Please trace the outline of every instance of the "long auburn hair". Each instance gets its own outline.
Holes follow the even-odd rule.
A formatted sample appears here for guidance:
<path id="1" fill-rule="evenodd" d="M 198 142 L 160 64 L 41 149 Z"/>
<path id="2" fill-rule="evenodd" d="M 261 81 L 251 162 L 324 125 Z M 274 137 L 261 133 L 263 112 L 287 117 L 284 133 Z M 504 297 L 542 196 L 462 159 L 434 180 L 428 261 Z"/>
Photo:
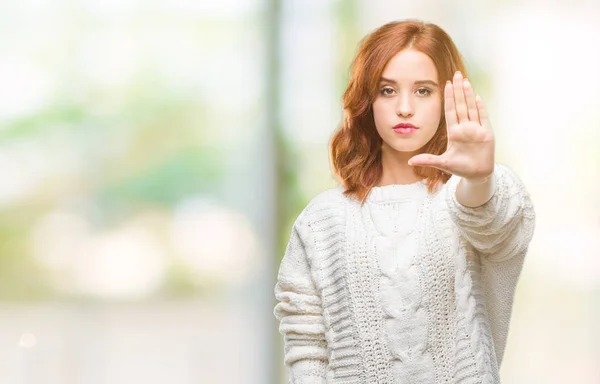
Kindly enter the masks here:
<path id="1" fill-rule="evenodd" d="M 441 96 L 443 101 L 443 91 L 446 81 L 451 79 L 456 71 L 461 71 L 463 76 L 467 77 L 465 65 L 461 56 L 449 35 L 437 25 L 416 20 L 388 22 L 361 40 L 358 52 L 351 66 L 349 83 L 343 95 L 344 116 L 342 124 L 333 136 L 330 145 L 330 156 L 334 175 L 338 178 L 345 190 L 344 194 L 364 202 L 372 188 L 379 182 L 382 176 L 382 159 L 381 154 L 382 140 L 375 127 L 372 105 L 377 96 L 377 90 L 384 68 L 390 59 L 401 50 L 409 48 L 422 52 L 431 58 L 437 70 Z M 443 111 L 435 136 L 418 152 L 440 155 L 447 149 L 447 134 L 445 117 Z M 435 168 L 415 166 L 415 173 L 426 180 L 430 192 L 436 191 L 440 184 L 448 181 L 450 175 Z"/>

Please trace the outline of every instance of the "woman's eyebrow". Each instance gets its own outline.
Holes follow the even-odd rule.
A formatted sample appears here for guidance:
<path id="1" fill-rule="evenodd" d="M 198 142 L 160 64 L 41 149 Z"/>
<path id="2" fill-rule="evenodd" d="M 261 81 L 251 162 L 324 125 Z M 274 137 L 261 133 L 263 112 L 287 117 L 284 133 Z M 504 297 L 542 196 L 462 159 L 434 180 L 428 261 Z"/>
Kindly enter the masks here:
<path id="1" fill-rule="evenodd" d="M 434 87 L 438 87 L 438 85 L 435 81 L 429 80 L 417 80 L 419 81 L 415 81 L 414 84 L 419 85 L 430 85 Z M 395 80 L 384 77 L 381 77 L 380 82 L 383 82 L 393 84 L 397 84 Z"/>
<path id="2" fill-rule="evenodd" d="M 434 87 L 438 87 L 438 85 L 435 81 L 429 80 L 419 80 L 421 81 L 416 81 L 415 84 L 422 85 L 430 85 Z"/>

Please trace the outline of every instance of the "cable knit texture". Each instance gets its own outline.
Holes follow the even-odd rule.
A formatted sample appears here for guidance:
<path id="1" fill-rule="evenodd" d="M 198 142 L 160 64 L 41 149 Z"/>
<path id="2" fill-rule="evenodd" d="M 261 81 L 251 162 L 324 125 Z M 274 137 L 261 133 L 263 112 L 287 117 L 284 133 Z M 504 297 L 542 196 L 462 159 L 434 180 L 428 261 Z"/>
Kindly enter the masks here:
<path id="1" fill-rule="evenodd" d="M 274 311 L 284 338 L 285 363 L 289 366 L 291 384 L 374 383 L 500 383 L 499 370 L 506 342 L 515 288 L 534 229 L 535 215 L 531 200 L 520 179 L 507 166 L 496 164 L 494 172 L 496 189 L 491 199 L 481 207 L 471 208 L 462 206 L 456 199 L 456 187 L 461 178 L 454 176 L 434 194 L 429 194 L 424 182 L 376 187 L 370 193 L 365 204 L 345 197 L 341 187 L 323 192 L 312 200 L 296 220 L 279 271 L 275 294 L 278 301 Z"/>

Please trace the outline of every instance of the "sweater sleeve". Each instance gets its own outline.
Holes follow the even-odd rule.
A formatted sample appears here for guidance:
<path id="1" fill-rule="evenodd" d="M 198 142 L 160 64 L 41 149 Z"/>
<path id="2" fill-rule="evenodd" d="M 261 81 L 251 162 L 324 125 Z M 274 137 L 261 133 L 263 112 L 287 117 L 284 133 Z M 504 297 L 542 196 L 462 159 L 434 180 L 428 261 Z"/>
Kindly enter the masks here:
<path id="1" fill-rule="evenodd" d="M 282 261 L 280 265 L 275 292 L 275 296 L 278 302 L 274 309 L 274 315 L 280 322 L 279 331 L 284 337 L 284 361 L 289 368 L 290 384 L 326 384 L 326 370 L 328 363 L 327 348 L 321 298 L 312 280 L 307 251 L 307 226 L 303 227 L 298 219 L 295 224 Z"/>
<path id="2" fill-rule="evenodd" d="M 510 168 L 501 164 L 496 164 L 493 175 L 496 184 L 494 193 L 491 199 L 483 205 L 479 207 L 472 208 L 461 205 L 456 198 L 456 190 L 460 177 L 453 175 L 447 183 L 446 200 L 451 217 L 463 237 L 477 250 L 491 261 L 505 261 L 516 255 L 525 253 L 532 238 L 535 225 L 535 212 L 531 199 L 522 182 Z"/>

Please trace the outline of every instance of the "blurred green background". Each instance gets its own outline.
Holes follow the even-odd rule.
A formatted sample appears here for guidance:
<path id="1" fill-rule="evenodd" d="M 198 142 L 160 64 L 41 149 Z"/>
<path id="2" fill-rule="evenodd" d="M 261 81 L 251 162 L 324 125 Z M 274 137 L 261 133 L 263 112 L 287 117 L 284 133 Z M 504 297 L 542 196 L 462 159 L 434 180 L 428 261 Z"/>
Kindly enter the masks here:
<path id="1" fill-rule="evenodd" d="M 276 272 L 295 217 L 315 194 L 337 185 L 330 172 L 327 144 L 341 120 L 341 96 L 347 83 L 349 66 L 361 38 L 376 27 L 396 19 L 416 18 L 437 23 L 452 36 L 466 60 L 471 81 L 488 105 L 497 138 L 497 161 L 513 167 L 531 190 L 539 220 L 519 287 L 502 373 L 504 383 L 600 383 L 600 136 L 598 110 L 600 106 L 600 53 L 591 47 L 600 46 L 599 5 L 585 0 L 540 3 L 533 1 L 440 1 L 292 0 L 152 1 L 124 0 L 2 0 L 0 12 L 0 382 L 7 383 L 285 383 L 281 337 L 272 313 Z"/>

